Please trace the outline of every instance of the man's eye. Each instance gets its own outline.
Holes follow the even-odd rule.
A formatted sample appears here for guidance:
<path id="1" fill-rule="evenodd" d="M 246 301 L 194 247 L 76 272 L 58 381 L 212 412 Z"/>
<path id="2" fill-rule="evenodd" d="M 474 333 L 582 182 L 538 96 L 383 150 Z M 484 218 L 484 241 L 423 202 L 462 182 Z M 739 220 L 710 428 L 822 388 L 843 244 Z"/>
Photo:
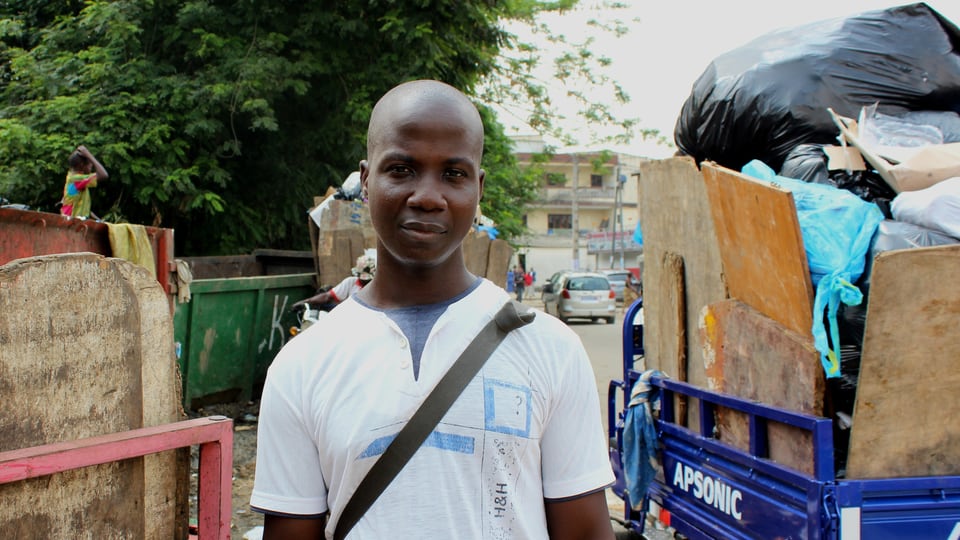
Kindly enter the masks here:
<path id="1" fill-rule="evenodd" d="M 404 165 L 393 165 L 388 168 L 388 170 L 391 174 L 402 175 L 407 175 L 412 174 L 413 170 L 409 167 Z"/>
<path id="2" fill-rule="evenodd" d="M 467 176 L 465 172 L 461 170 L 448 170 L 444 172 L 444 176 L 448 177 L 457 178 L 463 178 Z"/>

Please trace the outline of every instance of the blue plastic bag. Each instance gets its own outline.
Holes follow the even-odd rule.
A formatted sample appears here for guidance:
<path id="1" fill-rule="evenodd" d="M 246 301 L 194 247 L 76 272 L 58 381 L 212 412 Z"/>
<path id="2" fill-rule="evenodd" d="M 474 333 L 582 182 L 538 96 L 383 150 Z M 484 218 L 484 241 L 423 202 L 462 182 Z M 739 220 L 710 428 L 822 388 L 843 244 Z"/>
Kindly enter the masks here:
<path id="1" fill-rule="evenodd" d="M 815 293 L 812 330 L 816 349 L 821 353 L 821 361 L 828 378 L 840 377 L 839 331 L 836 317 L 840 302 L 849 305 L 860 305 L 863 295 L 854 284 L 863 272 L 873 236 L 884 217 L 878 206 L 863 200 L 849 191 L 829 185 L 804 182 L 800 180 L 779 176 L 768 166 L 759 160 L 753 160 L 743 167 L 743 173 L 754 178 L 767 181 L 792 192 Z M 825 310 L 829 329 L 829 343 L 823 319 Z"/>

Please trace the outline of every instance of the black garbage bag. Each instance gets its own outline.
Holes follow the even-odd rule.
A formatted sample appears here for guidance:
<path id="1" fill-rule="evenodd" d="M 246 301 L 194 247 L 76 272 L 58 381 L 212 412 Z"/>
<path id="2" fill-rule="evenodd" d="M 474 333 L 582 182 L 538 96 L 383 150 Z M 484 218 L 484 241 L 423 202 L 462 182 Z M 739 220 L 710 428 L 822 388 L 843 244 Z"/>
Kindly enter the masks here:
<path id="1" fill-rule="evenodd" d="M 862 170 L 828 169 L 828 156 L 823 152 L 824 144 L 799 144 L 786 157 L 778 174 L 785 177 L 799 179 L 807 182 L 827 184 L 850 191 L 862 199 L 877 204 L 887 219 L 891 218 L 890 203 L 897 194 L 875 170 Z"/>
<path id="2" fill-rule="evenodd" d="M 680 111 L 674 136 L 681 153 L 695 157 L 696 161 L 711 160 L 736 171 L 752 159 L 759 159 L 778 171 L 790 151 L 801 143 L 835 144 L 838 130 L 827 113 L 828 106 L 840 115 L 856 119 L 862 106 L 878 103 L 880 112 L 893 115 L 919 110 L 960 112 L 960 29 L 923 2 L 775 31 L 716 58 L 693 85 L 692 92 Z"/>

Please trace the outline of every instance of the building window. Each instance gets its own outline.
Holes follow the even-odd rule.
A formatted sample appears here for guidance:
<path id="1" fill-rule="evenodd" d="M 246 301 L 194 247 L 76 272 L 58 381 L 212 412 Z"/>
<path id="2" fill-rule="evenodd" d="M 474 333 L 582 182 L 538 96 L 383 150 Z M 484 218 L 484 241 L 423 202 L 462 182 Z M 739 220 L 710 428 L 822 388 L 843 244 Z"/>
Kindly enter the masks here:
<path id="1" fill-rule="evenodd" d="M 549 186 L 561 186 L 566 184 L 567 180 L 566 175 L 562 173 L 549 172 L 545 175 L 546 177 L 546 181 Z"/>
<path id="2" fill-rule="evenodd" d="M 548 225 L 549 229 L 564 229 L 568 230 L 572 229 L 572 218 L 571 214 L 548 214 Z"/>
<path id="3" fill-rule="evenodd" d="M 603 179 L 602 175 L 598 174 L 591 174 L 590 179 L 591 183 L 591 187 L 597 188 L 598 187 L 603 187 Z"/>

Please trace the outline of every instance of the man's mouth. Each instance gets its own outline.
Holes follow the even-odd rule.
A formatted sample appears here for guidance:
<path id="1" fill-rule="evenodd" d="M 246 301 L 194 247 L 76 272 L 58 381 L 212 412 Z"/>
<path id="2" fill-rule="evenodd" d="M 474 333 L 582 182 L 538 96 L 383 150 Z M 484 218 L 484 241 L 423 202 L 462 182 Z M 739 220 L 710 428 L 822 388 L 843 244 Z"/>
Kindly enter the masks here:
<path id="1" fill-rule="evenodd" d="M 446 232 L 446 227 L 438 223 L 414 221 L 407 221 L 402 224 L 401 227 L 406 230 L 423 233 L 429 233 L 442 234 Z"/>

